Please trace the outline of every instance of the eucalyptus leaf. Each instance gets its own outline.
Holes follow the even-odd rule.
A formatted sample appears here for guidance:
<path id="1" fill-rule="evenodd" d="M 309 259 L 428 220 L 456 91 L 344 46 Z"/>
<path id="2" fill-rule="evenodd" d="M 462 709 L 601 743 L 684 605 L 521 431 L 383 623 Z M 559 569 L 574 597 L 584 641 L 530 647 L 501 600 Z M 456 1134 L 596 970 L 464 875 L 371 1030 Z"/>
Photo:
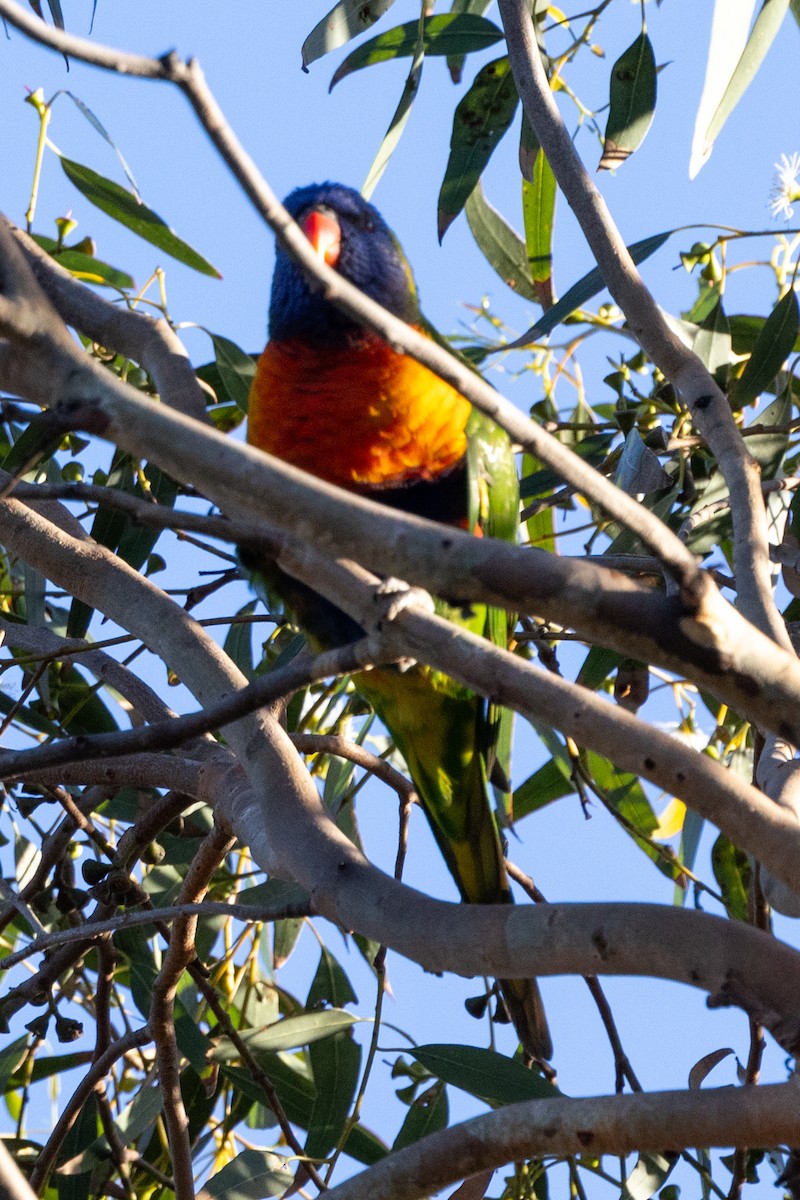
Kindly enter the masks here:
<path id="1" fill-rule="evenodd" d="M 523 1100 L 551 1098 L 561 1094 L 555 1086 L 534 1071 L 530 1071 L 518 1059 L 511 1059 L 492 1051 L 464 1045 L 430 1044 L 417 1047 L 409 1052 L 416 1060 L 436 1077 L 475 1096 L 500 1105 Z"/>
<path id="2" fill-rule="evenodd" d="M 707 157 L 725 123 L 754 78 L 776 36 L 788 9 L 789 0 L 764 0 L 746 43 L 729 79 L 724 92 L 704 134 L 700 153 Z"/>
<path id="3" fill-rule="evenodd" d="M 138 200 L 134 194 L 89 168 L 62 156 L 60 160 L 63 171 L 73 184 L 89 201 L 106 214 L 167 254 L 202 274 L 221 278 L 217 269 L 174 233 L 158 215 Z"/>
<path id="4" fill-rule="evenodd" d="M 487 49 L 503 38 L 502 32 L 496 25 L 484 18 L 473 14 L 456 14 L 450 13 L 427 18 L 424 24 L 424 50 L 426 55 L 445 56 L 455 54 L 465 54 Z M 418 22 L 414 21 L 396 27 L 360 45 L 342 62 L 331 80 L 330 89 L 347 76 L 356 71 L 375 64 L 415 54 L 418 40 Z"/>
<path id="5" fill-rule="evenodd" d="M 438 200 L 438 234 L 440 242 L 452 222 L 462 210 L 499 142 L 511 124 L 518 104 L 518 96 L 508 57 L 504 56 L 482 66 L 472 85 L 455 110 L 450 145 L 450 152 Z"/>
<path id="6" fill-rule="evenodd" d="M 501 215 L 486 199 L 479 183 L 466 201 L 465 211 L 470 229 L 476 242 L 489 263 L 508 286 L 526 299 L 536 301 L 536 294 L 531 280 L 525 245 L 517 233 L 512 229 Z"/>
<path id="7" fill-rule="evenodd" d="M 599 169 L 608 169 L 620 166 L 642 143 L 652 123 L 655 110 L 657 91 L 657 74 L 653 48 L 647 33 L 643 31 L 612 67 L 610 82 L 610 108 L 604 139 L 603 153 L 599 163 Z"/>
<path id="8" fill-rule="evenodd" d="M 605 288 L 605 282 L 599 268 L 595 267 L 570 288 L 528 331 L 504 349 L 522 348 L 540 339 L 548 334 L 574 312 Z M 628 250 L 634 263 L 638 265 L 652 255 L 671 237 L 675 230 L 670 230 L 641 240 L 628 246 Z"/>
<path id="9" fill-rule="evenodd" d="M 792 287 L 776 305 L 760 331 L 749 359 L 742 374 L 732 389 L 731 401 L 735 408 L 745 408 L 773 384 L 776 376 L 795 347 L 800 329 L 800 317 L 796 292 Z"/>
<path id="10" fill-rule="evenodd" d="M 310 64 L 333 50 L 337 49 L 367 30 L 390 8 L 395 0 L 341 0 L 319 21 L 305 40 L 302 47 L 302 66 L 305 71 Z"/>

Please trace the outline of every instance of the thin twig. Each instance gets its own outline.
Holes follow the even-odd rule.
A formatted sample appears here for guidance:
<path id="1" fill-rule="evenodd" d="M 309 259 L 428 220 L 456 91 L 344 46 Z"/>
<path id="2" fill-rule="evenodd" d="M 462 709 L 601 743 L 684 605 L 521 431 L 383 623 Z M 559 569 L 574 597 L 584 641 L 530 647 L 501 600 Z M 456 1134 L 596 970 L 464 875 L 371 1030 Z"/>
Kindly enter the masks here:
<path id="1" fill-rule="evenodd" d="M 81 1081 L 65 1107 L 49 1139 L 40 1152 L 31 1174 L 30 1182 L 33 1191 L 42 1191 L 56 1160 L 64 1140 L 72 1127 L 83 1106 L 88 1100 L 100 1079 L 104 1078 L 115 1062 L 131 1051 L 145 1045 L 152 1040 L 149 1029 L 145 1026 L 120 1038 L 109 1046 L 102 1056 L 94 1061 L 90 1070 Z"/>

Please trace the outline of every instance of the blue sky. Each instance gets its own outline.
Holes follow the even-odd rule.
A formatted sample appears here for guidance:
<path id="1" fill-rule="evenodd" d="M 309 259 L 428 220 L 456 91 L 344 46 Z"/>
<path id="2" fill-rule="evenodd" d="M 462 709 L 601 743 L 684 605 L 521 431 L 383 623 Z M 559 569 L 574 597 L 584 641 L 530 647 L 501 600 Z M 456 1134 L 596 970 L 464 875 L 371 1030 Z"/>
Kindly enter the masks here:
<path id="1" fill-rule="evenodd" d="M 81 234 L 95 237 L 99 256 L 145 280 L 155 265 L 164 266 L 171 317 L 224 334 L 250 351 L 263 345 L 268 287 L 273 261 L 272 239 L 199 129 L 183 96 L 166 86 L 114 77 L 45 52 L 12 31 L 0 44 L 1 153 L 0 204 L 9 217 L 21 223 L 27 204 L 36 138 L 36 116 L 24 102 L 24 87 L 72 91 L 99 117 L 131 166 L 144 200 L 222 271 L 222 281 L 209 280 L 165 259 L 94 209 L 65 181 L 54 155 L 45 164 L 35 230 L 52 235 L 52 219 L 71 209 Z M 384 64 L 346 79 L 328 96 L 328 83 L 342 52 L 300 71 L 302 40 L 328 7 L 328 0 L 278 5 L 246 0 L 234 6 L 199 0 L 144 0 L 134 5 L 98 0 L 94 37 L 141 53 L 195 55 L 230 122 L 279 195 L 313 179 L 334 178 L 360 186 L 399 98 L 408 64 Z M 776 158 L 800 148 L 797 108 L 792 96 L 800 33 L 790 19 L 760 74 L 719 139 L 711 160 L 693 183 L 687 180 L 691 133 L 701 85 L 712 5 L 669 0 L 646 8 L 660 72 L 656 121 L 642 149 L 614 176 L 603 174 L 597 180 L 627 241 L 704 219 L 753 230 L 774 227 L 766 207 Z M 453 88 L 442 60 L 430 60 L 408 129 L 373 198 L 399 236 L 412 262 L 426 312 L 443 331 L 452 332 L 468 318 L 464 306 L 488 295 L 493 311 L 517 331 L 531 324 L 536 312 L 504 286 L 476 250 L 462 216 L 438 246 L 436 236 L 436 200 L 447 155 L 453 106 L 464 92 Z M 551 899 L 671 900 L 671 887 L 599 809 L 587 822 L 573 797 L 525 823 L 512 852 Z M 707 1012 L 701 994 L 651 981 L 609 980 L 607 986 L 627 1048 L 646 1087 L 682 1087 L 696 1058 L 723 1044 L 747 1055 L 746 1022 L 738 1012 Z M 543 985 L 556 1040 L 560 1081 L 566 1092 L 605 1092 L 613 1086 L 612 1062 L 597 1019 L 581 981 L 551 980 Z M 390 960 L 395 995 L 386 1018 L 413 1027 L 421 1040 L 476 1039 L 483 1031 L 460 1013 L 460 998 L 476 991 L 470 983 L 425 981 L 424 1002 L 414 1003 L 423 981 L 419 967 Z M 590 106 L 605 103 L 609 66 L 639 32 L 639 5 L 618 0 L 597 32 L 606 59 L 585 55 L 568 79 Z M 123 182 L 112 152 L 65 96 L 56 107 L 49 136 L 65 154 Z M 645 266 L 645 275 L 663 306 L 674 311 L 690 305 L 696 291 L 677 259 L 699 234 L 679 234 Z M 521 227 L 515 127 L 498 151 L 487 177 L 487 194 L 517 228 Z M 580 234 L 562 201 L 557 216 L 554 277 L 561 294 L 593 264 Z M 376 792 L 368 792 L 359 812 L 367 848 L 383 866 L 393 859 L 394 812 Z M 416 822 L 408 881 L 452 896 L 421 819 Z M 734 277 L 731 310 L 766 313 L 774 298 L 769 275 Z M 493 370 L 491 378 L 524 410 L 538 398 L 534 379 L 525 371 L 517 380 Z M 66 23 L 73 32 L 87 33 L 92 4 L 65 0 Z M 184 338 L 197 364 L 212 356 L 208 339 L 198 329 L 186 328 Z M 533 735 L 523 730 L 517 755 L 522 779 L 539 753 Z M 383 1075 L 386 1130 L 396 1129 L 401 1113 Z M 416 5 L 399 0 L 378 28 L 414 18 Z M 591 169 L 600 155 L 597 142 L 585 131 L 577 143 Z M 775 1077 L 782 1077 L 783 1058 L 773 1050 L 767 1060 Z M 711 1081 L 734 1082 L 730 1059 Z M 588 384 L 598 390 L 605 363 L 601 357 Z M 466 65 L 467 81 L 494 51 Z M 782 935 L 797 941 L 796 929 L 782 922 Z M 563 104 L 571 129 L 576 110 Z M 370 982 L 362 975 L 363 1001 Z"/>

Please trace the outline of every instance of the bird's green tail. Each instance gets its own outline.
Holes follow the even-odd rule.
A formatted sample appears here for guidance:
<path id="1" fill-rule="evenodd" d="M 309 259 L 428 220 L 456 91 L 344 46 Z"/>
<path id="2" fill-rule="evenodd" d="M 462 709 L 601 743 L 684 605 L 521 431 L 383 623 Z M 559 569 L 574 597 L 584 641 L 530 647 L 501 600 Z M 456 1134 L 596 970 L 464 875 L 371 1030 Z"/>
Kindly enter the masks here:
<path id="1" fill-rule="evenodd" d="M 392 736 L 407 765 L 440 849 L 465 903 L 513 903 L 504 863 L 504 857 L 497 826 L 488 801 L 485 758 L 481 751 L 482 703 L 472 692 L 438 672 L 416 666 L 402 673 L 394 669 L 378 669 L 363 673 L 357 680 L 358 690 L 369 700 Z M 541 996 L 534 980 L 502 980 L 500 986 L 509 1015 L 526 1052 L 535 1058 L 546 1059 L 552 1055 L 552 1045 Z"/>

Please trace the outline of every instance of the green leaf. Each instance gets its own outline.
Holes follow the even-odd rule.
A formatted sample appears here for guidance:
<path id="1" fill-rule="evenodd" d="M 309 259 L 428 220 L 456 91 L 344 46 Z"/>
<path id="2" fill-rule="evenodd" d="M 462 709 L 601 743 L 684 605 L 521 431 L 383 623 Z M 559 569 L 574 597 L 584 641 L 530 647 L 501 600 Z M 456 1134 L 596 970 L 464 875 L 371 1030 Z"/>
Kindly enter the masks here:
<path id="1" fill-rule="evenodd" d="M 304 1148 L 306 1154 L 313 1159 L 319 1159 L 328 1154 L 340 1141 L 355 1093 L 360 1073 L 361 1049 L 348 1032 L 313 1044 L 309 1048 L 309 1056 L 317 1094 L 311 1114 L 308 1136 Z"/>
<path id="2" fill-rule="evenodd" d="M 82 281 L 99 285 L 109 285 L 123 290 L 134 288 L 134 280 L 130 275 L 86 253 L 67 247 L 59 248 L 57 240 L 41 235 L 32 235 L 34 241 L 59 264 Z"/>
<path id="3" fill-rule="evenodd" d="M 392 1146 L 393 1152 L 419 1140 L 423 1137 L 447 1127 L 449 1120 L 449 1108 L 445 1084 L 440 1080 L 414 1099 Z"/>
<path id="4" fill-rule="evenodd" d="M 764 0 L 743 51 L 730 77 L 721 100 L 709 123 L 704 136 L 702 152 L 706 158 L 729 116 L 749 86 L 762 63 L 785 17 L 790 0 Z"/>
<path id="5" fill-rule="evenodd" d="M 599 268 L 595 267 L 570 288 L 554 306 L 547 312 L 523 335 L 504 349 L 522 348 L 547 335 L 562 322 L 605 287 L 605 282 Z M 628 250 L 634 263 L 638 265 L 652 255 L 671 237 L 675 230 L 671 230 L 641 240 L 628 246 Z"/>
<path id="6" fill-rule="evenodd" d="M 693 341 L 694 352 L 712 375 L 718 371 L 721 376 L 720 383 L 722 387 L 727 380 L 727 376 L 732 357 L 730 329 L 721 301 L 714 306 L 703 322 Z"/>
<path id="7" fill-rule="evenodd" d="M 761 331 L 766 323 L 764 317 L 744 314 L 729 315 L 733 348 L 736 354 L 743 355 L 752 354 Z M 791 349 L 800 353 L 800 336 Z"/>
<path id="8" fill-rule="evenodd" d="M 357 997 L 348 978 L 340 964 L 327 948 L 323 945 L 316 974 L 311 986 L 306 1002 L 306 1009 L 312 1009 L 325 1002 L 337 1008 L 341 1008 L 348 1003 L 357 1003 Z"/>
<path id="9" fill-rule="evenodd" d="M 657 87 L 655 58 L 649 36 L 643 31 L 612 67 L 610 82 L 610 109 L 604 139 L 604 147 L 598 169 L 608 169 L 620 166 L 642 143 L 651 125 L 655 110 Z"/>
<path id="10" fill-rule="evenodd" d="M 545 310 L 551 308 L 554 302 L 552 282 L 552 246 L 557 188 L 554 174 L 543 151 L 539 150 L 534 160 L 532 180 L 523 179 L 522 192 L 526 250 L 532 279 L 537 298 Z"/>
<path id="11" fill-rule="evenodd" d="M 719 104 L 747 41 L 755 0 L 715 0 L 703 89 L 695 120 L 689 169 L 690 179 L 694 179 L 710 155 L 713 146 L 707 143 L 706 132 L 710 121 Z"/>
<path id="12" fill-rule="evenodd" d="M 295 1017 L 288 1017 L 261 1030 L 243 1032 L 242 1037 L 252 1052 L 269 1051 L 283 1051 L 307 1045 L 341 1032 L 351 1027 L 358 1019 L 351 1014 L 335 1008 L 319 1012 L 305 1013 Z M 238 1050 L 223 1038 L 211 1056 L 217 1061 L 228 1062 L 238 1058 Z"/>
<path id="13" fill-rule="evenodd" d="M 287 1167 L 285 1158 L 273 1152 L 251 1148 L 243 1151 L 206 1182 L 203 1192 L 216 1200 L 260 1200 L 264 1195 L 275 1196 L 284 1195 L 293 1182 L 292 1172 Z"/>
<path id="14" fill-rule="evenodd" d="M 468 198 L 464 207 L 470 229 L 481 251 L 494 270 L 509 287 L 527 300 L 536 301 L 536 293 L 531 280 L 526 248 L 522 240 L 501 215 L 486 199 L 479 183 Z"/>
<path id="15" fill-rule="evenodd" d="M 443 14 L 426 19 L 424 29 L 424 51 L 426 55 L 445 56 L 455 54 L 464 54 L 485 50 L 503 38 L 501 29 L 485 18 L 470 14 Z M 376 63 L 412 56 L 416 51 L 418 36 L 418 22 L 414 21 L 396 27 L 360 45 L 346 58 L 335 72 L 330 85 L 330 90 L 347 75 Z"/>
<path id="16" fill-rule="evenodd" d="M 742 375 L 734 385 L 731 394 L 731 401 L 735 408 L 745 408 L 773 384 L 776 376 L 793 350 L 800 331 L 800 317 L 796 292 L 791 288 L 777 304 L 763 326 Z"/>
<path id="17" fill-rule="evenodd" d="M 151 1006 L 153 986 L 158 974 L 151 945 L 142 935 L 141 931 L 134 929 L 118 929 L 113 936 L 113 944 L 127 962 L 129 973 L 128 983 L 134 1003 L 141 1014 L 148 1020 Z"/>
<path id="18" fill-rule="evenodd" d="M 305 922 L 305 918 L 301 917 L 295 918 L 291 917 L 276 921 L 273 927 L 273 967 L 277 969 L 285 964 L 292 955 Z"/>
<path id="19" fill-rule="evenodd" d="M 458 215 L 477 184 L 492 154 L 510 125 L 518 104 L 518 96 L 508 57 L 504 56 L 482 66 L 472 85 L 455 110 L 450 145 L 450 152 L 438 201 L 438 236 L 440 242 L 452 222 Z"/>
<path id="20" fill-rule="evenodd" d="M 415 1048 L 410 1053 L 418 1062 L 439 1079 L 484 1100 L 499 1105 L 525 1100 L 550 1098 L 561 1094 L 556 1087 L 540 1075 L 527 1069 L 518 1059 L 510 1059 L 493 1051 L 462 1045 L 430 1044 Z"/>
<path id="21" fill-rule="evenodd" d="M 764 479 L 776 478 L 781 469 L 789 443 L 788 423 L 791 419 L 792 407 L 792 397 L 788 387 L 770 403 L 759 416 L 759 422 L 767 426 L 778 426 L 778 430 L 755 434 L 747 439 L 747 449 L 758 464 Z"/>
<path id="22" fill-rule="evenodd" d="M 68 90 L 62 90 L 55 95 L 66 95 L 74 104 L 85 118 L 113 150 L 137 198 L 140 199 L 138 185 L 123 155 L 98 118 L 80 98 Z"/>
<path id="23" fill-rule="evenodd" d="M 242 411 L 247 415 L 250 389 L 256 372 L 256 360 L 228 338 L 208 332 L 214 347 L 216 365 L 228 396 L 232 398 Z"/>
<path id="24" fill-rule="evenodd" d="M 310 64 L 364 32 L 382 16 L 393 4 L 395 0 L 340 0 L 337 4 L 319 21 L 305 40 L 302 47 L 302 66 L 305 71 Z"/>
<path id="25" fill-rule="evenodd" d="M 568 770 L 563 763 L 556 758 L 552 758 L 523 782 L 513 793 L 513 813 L 515 819 L 520 819 L 575 791 L 575 787 Z"/>
<path id="26" fill-rule="evenodd" d="M 157 214 L 140 202 L 134 194 L 89 168 L 62 156 L 60 160 L 62 168 L 69 179 L 88 200 L 103 212 L 167 254 L 197 271 L 221 279 L 220 272 L 175 234 Z"/>
<path id="27" fill-rule="evenodd" d="M 522 478 L 520 485 L 520 496 L 525 500 L 544 495 L 563 482 L 561 476 L 550 468 L 544 467 Z M 571 447 L 574 453 L 594 467 L 598 467 L 608 456 L 613 435 L 607 434 L 591 434 Z"/>
<path id="28" fill-rule="evenodd" d="M 405 82 L 401 96 L 386 133 L 371 164 L 361 192 L 365 198 L 369 200 L 398 144 L 410 116 L 412 105 L 418 92 L 424 60 L 424 48 L 420 38 L 410 70 Z"/>
<path id="29" fill-rule="evenodd" d="M 253 678 L 255 668 L 253 662 L 252 639 L 252 625 L 247 619 L 238 620 L 234 618 L 231 623 L 230 628 L 223 645 L 223 650 L 248 679 Z M 250 601 L 237 612 L 236 618 L 246 618 L 254 613 L 256 606 L 256 601 Z"/>
<path id="30" fill-rule="evenodd" d="M 642 1153 L 623 1186 L 619 1200 L 649 1200 L 667 1179 L 679 1157 L 676 1153 L 663 1154 L 654 1152 Z"/>

